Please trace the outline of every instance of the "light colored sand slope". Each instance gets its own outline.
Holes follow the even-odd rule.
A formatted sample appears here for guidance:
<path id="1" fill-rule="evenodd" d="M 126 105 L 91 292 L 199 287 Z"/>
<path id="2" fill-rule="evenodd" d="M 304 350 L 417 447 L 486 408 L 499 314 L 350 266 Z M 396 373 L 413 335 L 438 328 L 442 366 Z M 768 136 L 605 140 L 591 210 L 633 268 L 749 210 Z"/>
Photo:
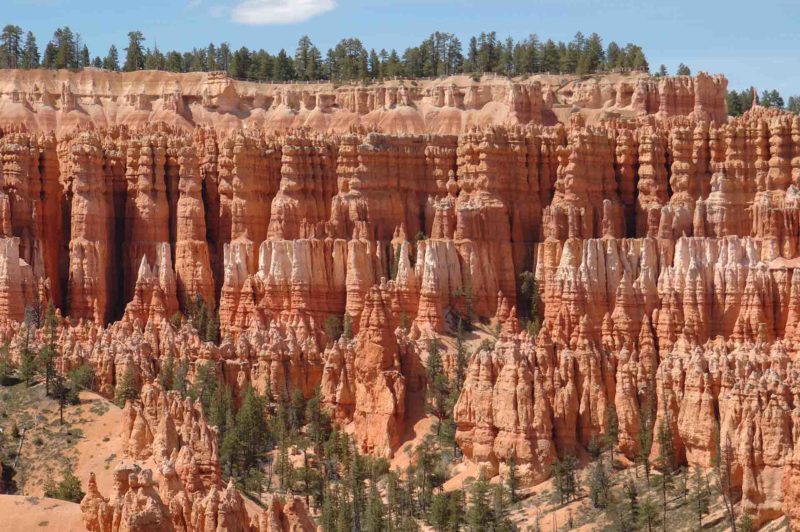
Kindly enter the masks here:
<path id="1" fill-rule="evenodd" d="M 121 461 L 121 453 L 119 437 L 122 424 L 122 410 L 99 395 L 92 393 L 84 392 L 81 396 L 82 403 L 85 411 L 105 412 L 98 416 L 89 417 L 86 423 L 79 425 L 83 431 L 83 437 L 77 444 L 75 448 L 75 474 L 84 485 L 88 480 L 90 472 L 95 472 L 98 487 L 102 493 L 106 494 L 110 492 L 112 485 L 112 474 L 114 466 Z"/>
<path id="2" fill-rule="evenodd" d="M 96 393 L 82 392 L 80 404 L 67 406 L 64 410 L 64 425 L 60 423 L 57 402 L 45 396 L 43 383 L 30 388 L 20 385 L 3 389 L 14 407 L 8 410 L 9 416 L 2 425 L 8 430 L 14 422 L 26 431 L 17 470 L 18 494 L 39 497 L 43 495 L 46 482 L 50 479 L 57 482 L 61 477 L 64 466 L 68 463 L 85 488 L 90 472 L 95 472 L 100 490 L 107 493 L 110 489 L 113 469 L 120 459 L 120 448 L 119 435 L 121 426 L 122 410 Z M 17 441 L 9 443 L 16 449 Z"/>
<path id="3" fill-rule="evenodd" d="M 77 504 L 54 499 L 30 497 L 14 495 L 0 495 L 0 532 L 69 532 L 86 530 L 83 524 L 79 505 Z"/>

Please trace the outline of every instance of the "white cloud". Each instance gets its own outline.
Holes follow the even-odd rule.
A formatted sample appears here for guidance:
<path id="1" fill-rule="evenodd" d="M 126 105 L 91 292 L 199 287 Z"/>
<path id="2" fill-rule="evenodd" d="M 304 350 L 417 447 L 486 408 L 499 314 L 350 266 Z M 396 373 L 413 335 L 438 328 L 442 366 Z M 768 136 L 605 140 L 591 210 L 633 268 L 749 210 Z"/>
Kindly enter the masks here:
<path id="1" fill-rule="evenodd" d="M 201 5 L 202 1 L 203 0 L 188 0 L 186 7 L 188 9 L 192 9 L 196 8 Z"/>
<path id="2" fill-rule="evenodd" d="M 302 22 L 320 14 L 333 10 L 337 5 L 335 0 L 243 0 L 232 9 L 232 20 L 242 24 L 255 25 L 288 24 Z"/>

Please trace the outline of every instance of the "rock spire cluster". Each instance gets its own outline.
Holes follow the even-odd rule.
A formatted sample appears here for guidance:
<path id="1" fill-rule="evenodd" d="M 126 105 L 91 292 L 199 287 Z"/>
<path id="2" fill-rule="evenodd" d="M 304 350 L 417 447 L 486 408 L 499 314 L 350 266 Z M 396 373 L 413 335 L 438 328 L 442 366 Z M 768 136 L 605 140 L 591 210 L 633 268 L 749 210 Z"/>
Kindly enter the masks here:
<path id="1" fill-rule="evenodd" d="M 556 459 L 585 452 L 594 438 L 606 436 L 612 412 L 619 421 L 618 452 L 631 459 L 638 454 L 643 422 L 671 428 L 676 465 L 711 467 L 722 448 L 731 459 L 733 489 L 742 510 L 760 524 L 785 515 L 800 527 L 800 413 L 798 347 L 800 334 L 800 116 L 756 106 L 739 118 L 725 117 L 725 78 L 708 76 L 574 81 L 556 96 L 544 82 L 401 86 L 335 89 L 260 89 L 199 73 L 180 78 L 191 114 L 167 117 L 145 83 L 125 126 L 100 121 L 75 79 L 76 107 L 65 111 L 31 89 L 13 113 L 5 95 L 14 81 L 0 82 L 0 117 L 10 124 L 0 138 L 0 336 L 16 345 L 25 310 L 52 301 L 62 318 L 57 332 L 62 369 L 89 362 L 96 370 L 98 391 L 109 395 L 125 373 L 132 373 L 143 397 L 125 408 L 124 445 L 130 460 L 155 460 L 156 472 L 128 464 L 116 470 L 114 493 L 106 500 L 91 483 L 83 511 L 96 530 L 135 530 L 130 508 L 143 506 L 152 530 L 272 530 L 270 522 L 307 522 L 299 502 L 275 503 L 253 522 L 235 489 L 221 485 L 214 432 L 198 406 L 157 389 L 158 374 L 168 355 L 188 362 L 192 379 L 199 363 L 210 364 L 236 395 L 250 382 L 259 393 L 301 392 L 308 399 L 319 387 L 323 405 L 338 424 L 351 426 L 359 451 L 389 457 L 401 446 L 424 397 L 426 344 L 433 336 L 451 334 L 459 316 L 498 323 L 498 341 L 473 353 L 455 409 L 456 441 L 468 459 L 501 474 L 512 456 L 529 486 L 548 479 Z M 190 325 L 169 322 L 200 300 L 219 313 L 220 342 L 205 342 Z M 529 271 L 538 289 L 539 332 L 523 327 L 530 307 L 521 297 L 521 276 Z M 329 324 L 332 318 L 349 323 L 341 338 Z M 485 121 L 489 109 L 509 120 Z M 110 80 L 100 100 L 119 90 Z M 564 102 L 581 109 L 563 116 Z"/>

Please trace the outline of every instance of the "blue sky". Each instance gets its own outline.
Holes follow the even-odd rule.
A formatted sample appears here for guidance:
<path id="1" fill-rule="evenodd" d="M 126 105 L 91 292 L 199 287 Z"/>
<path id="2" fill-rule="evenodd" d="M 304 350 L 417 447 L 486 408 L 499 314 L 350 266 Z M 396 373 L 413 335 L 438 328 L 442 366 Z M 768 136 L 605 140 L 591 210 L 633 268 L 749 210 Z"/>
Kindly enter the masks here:
<path id="1" fill-rule="evenodd" d="M 35 33 L 42 49 L 56 27 L 66 24 L 81 34 L 93 55 L 103 56 L 112 42 L 123 49 L 129 29 L 143 30 L 149 47 L 157 42 L 161 49 L 184 49 L 227 41 L 234 47 L 264 48 L 274 52 L 283 47 L 292 54 L 298 37 L 306 33 L 323 52 L 343 37 L 358 36 L 367 47 L 401 49 L 418 43 L 435 29 L 455 33 L 465 42 L 472 34 L 495 29 L 500 37 L 522 38 L 533 32 L 540 36 L 569 41 L 577 31 L 599 33 L 607 43 L 612 39 L 622 45 L 630 41 L 642 45 L 653 70 L 664 62 L 672 73 L 681 61 L 696 70 L 727 74 L 732 88 L 743 88 L 753 83 L 758 89 L 777 88 L 783 95 L 800 94 L 800 3 L 796 0 L 729 1 L 709 0 L 508 0 L 457 1 L 427 0 L 124 0 L 0 0 L 3 23 L 15 23 Z"/>

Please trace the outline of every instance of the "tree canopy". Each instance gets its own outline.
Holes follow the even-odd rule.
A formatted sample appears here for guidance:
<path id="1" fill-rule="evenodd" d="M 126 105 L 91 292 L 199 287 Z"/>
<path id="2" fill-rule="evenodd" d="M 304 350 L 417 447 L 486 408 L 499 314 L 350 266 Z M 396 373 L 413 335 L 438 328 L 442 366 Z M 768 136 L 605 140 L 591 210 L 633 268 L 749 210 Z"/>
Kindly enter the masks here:
<path id="1" fill-rule="evenodd" d="M 586 36 L 579 31 L 570 42 L 555 41 L 532 34 L 523 39 L 502 38 L 494 31 L 481 33 L 468 39 L 465 46 L 456 34 L 438 31 L 432 33 L 420 43 L 403 49 L 369 48 L 357 37 L 345 37 L 323 54 L 308 35 L 302 35 L 293 49 L 283 48 L 275 52 L 244 47 L 235 50 L 226 42 L 193 48 L 187 51 L 161 50 L 154 41 L 151 47 L 144 33 L 138 29 L 128 32 L 126 45 L 112 45 L 104 56 L 93 56 L 78 34 L 66 26 L 57 29 L 40 57 L 36 36 L 10 23 L 0 32 L 0 68 L 61 68 L 78 69 L 91 66 L 113 71 L 160 70 L 176 72 L 225 71 L 233 78 L 257 81 L 365 81 L 396 77 L 434 77 L 461 74 L 479 75 L 485 73 L 513 76 L 541 73 L 587 74 L 623 69 L 649 70 L 649 65 L 641 47 L 631 43 L 622 46 L 612 41 L 606 47 L 597 32 Z M 120 58 L 120 48 L 125 55 Z"/>

